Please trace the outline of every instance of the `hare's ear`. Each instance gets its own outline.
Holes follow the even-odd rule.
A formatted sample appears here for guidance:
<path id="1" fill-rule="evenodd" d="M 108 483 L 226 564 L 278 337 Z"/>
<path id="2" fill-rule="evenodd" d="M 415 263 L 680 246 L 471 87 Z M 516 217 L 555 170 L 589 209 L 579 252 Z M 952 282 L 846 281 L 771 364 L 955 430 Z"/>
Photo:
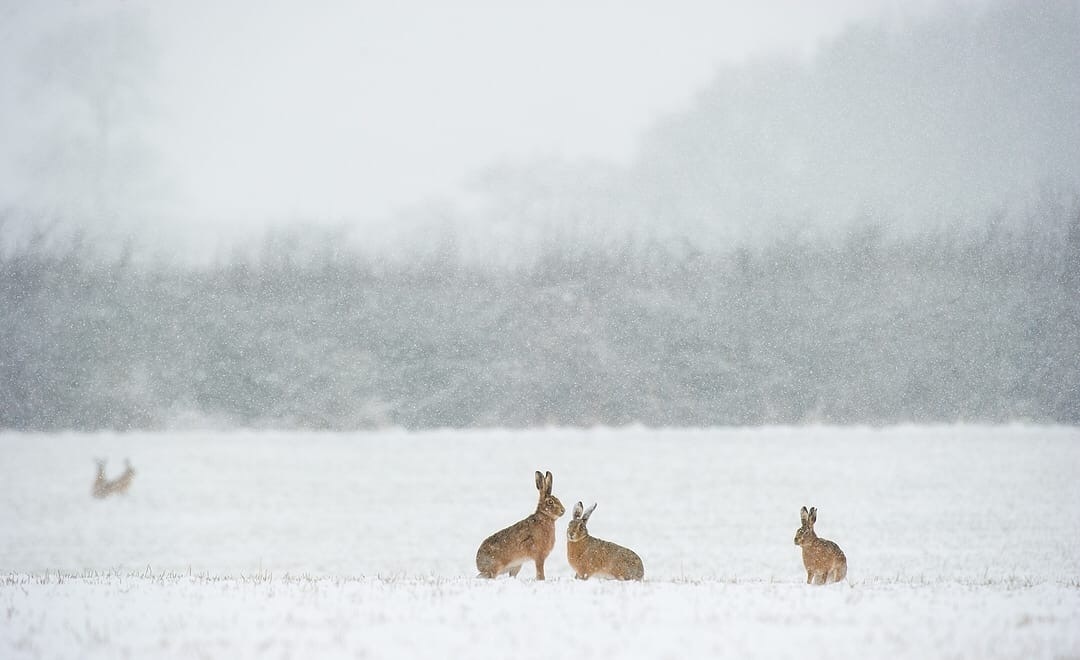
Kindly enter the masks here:
<path id="1" fill-rule="evenodd" d="M 582 520 L 586 523 L 595 509 L 596 509 L 597 505 L 596 503 L 592 504 L 587 510 L 585 510 L 582 516 Z"/>
<path id="2" fill-rule="evenodd" d="M 535 471 L 535 482 L 537 490 L 543 492 L 543 482 L 544 478 L 540 471 Z"/>
<path id="3" fill-rule="evenodd" d="M 583 504 L 580 500 L 574 505 L 572 516 L 574 520 L 578 519 L 582 517 L 583 508 Z"/>
<path id="4" fill-rule="evenodd" d="M 800 514 L 802 524 L 805 525 L 807 522 L 809 517 L 809 513 L 806 507 L 804 505 L 801 509 Z"/>
<path id="5" fill-rule="evenodd" d="M 816 507 L 811 507 L 809 514 L 809 518 L 810 524 L 816 523 L 817 517 L 817 512 Z"/>
<path id="6" fill-rule="evenodd" d="M 551 472 L 547 471 L 544 477 L 543 483 L 544 485 L 544 495 L 546 496 L 551 494 L 553 485 L 553 477 Z"/>

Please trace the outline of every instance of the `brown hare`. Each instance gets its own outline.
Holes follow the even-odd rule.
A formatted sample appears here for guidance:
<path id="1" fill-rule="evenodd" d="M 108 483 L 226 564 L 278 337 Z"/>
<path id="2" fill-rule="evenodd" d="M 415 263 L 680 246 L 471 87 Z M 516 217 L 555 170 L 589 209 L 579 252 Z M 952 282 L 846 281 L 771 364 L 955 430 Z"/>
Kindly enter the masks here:
<path id="1" fill-rule="evenodd" d="M 582 504 L 579 500 L 574 507 L 572 517 L 567 530 L 567 557 L 577 579 L 586 580 L 593 576 L 623 580 L 643 580 L 644 570 L 642 561 L 636 553 L 629 549 L 614 543 L 590 536 L 586 527 L 587 521 L 597 506 L 595 503 L 585 511 Z"/>
<path id="2" fill-rule="evenodd" d="M 535 563 L 537 580 L 545 580 L 544 563 L 555 545 L 555 521 L 565 513 L 564 505 L 551 493 L 553 478 L 551 472 L 542 475 L 538 470 L 535 474 L 535 483 L 540 495 L 536 511 L 522 520 L 493 534 L 482 542 L 477 552 L 476 565 L 479 571 L 479 577 L 493 578 L 507 571 L 511 577 L 516 577 L 524 561 L 531 560 Z"/>
<path id="3" fill-rule="evenodd" d="M 92 489 L 92 493 L 93 497 L 101 499 L 114 494 L 122 494 L 127 492 L 135 473 L 129 461 L 125 458 L 125 469 L 123 473 L 115 479 L 111 480 L 107 479 L 105 475 L 105 467 L 106 461 L 101 459 L 97 459 L 97 472 Z"/>
<path id="4" fill-rule="evenodd" d="M 801 526 L 795 534 L 794 543 L 802 548 L 803 561 L 807 572 L 807 584 L 823 584 L 837 582 L 845 578 L 847 570 L 846 557 L 838 545 L 832 541 L 820 538 L 816 535 L 813 526 L 817 518 L 816 507 L 808 509 L 804 506 L 801 510 Z"/>

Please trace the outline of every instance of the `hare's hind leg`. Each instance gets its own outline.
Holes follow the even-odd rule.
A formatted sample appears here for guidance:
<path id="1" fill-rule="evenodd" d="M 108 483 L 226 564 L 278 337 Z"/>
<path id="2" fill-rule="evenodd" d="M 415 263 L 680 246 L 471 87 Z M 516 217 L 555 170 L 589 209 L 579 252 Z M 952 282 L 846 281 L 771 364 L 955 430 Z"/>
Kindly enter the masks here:
<path id="1" fill-rule="evenodd" d="M 521 569 L 521 564 L 517 564 L 509 568 L 508 573 L 511 578 L 515 578 Z"/>
<path id="2" fill-rule="evenodd" d="M 838 582 L 842 580 L 846 577 L 846 564 L 841 563 L 833 566 L 828 575 L 827 581 L 831 583 L 834 582 Z"/>

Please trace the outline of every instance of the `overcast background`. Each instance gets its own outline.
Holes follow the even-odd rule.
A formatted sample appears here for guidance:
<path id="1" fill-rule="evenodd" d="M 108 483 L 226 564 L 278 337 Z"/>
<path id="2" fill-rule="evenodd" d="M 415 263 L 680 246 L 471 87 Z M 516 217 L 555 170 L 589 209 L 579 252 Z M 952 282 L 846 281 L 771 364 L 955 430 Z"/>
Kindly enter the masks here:
<path id="1" fill-rule="evenodd" d="M 1080 422 L 1080 1 L 973 0 L 969 2 L 693 3 L 441 3 L 4 2 L 0 19 L 0 425 L 21 429 L 248 425 L 328 428 L 630 424 L 673 425 L 991 421 Z"/>
<path id="2" fill-rule="evenodd" d="M 472 214 L 492 200 L 477 177 L 494 165 L 542 160 L 599 161 L 603 168 L 633 167 L 643 156 L 643 137 L 666 119 L 700 108 L 703 94 L 723 89 L 732 71 L 750 72 L 736 102 L 752 113 L 782 110 L 762 103 L 782 104 L 816 122 L 822 121 L 790 97 L 760 99 L 762 59 L 780 66 L 810 66 L 820 47 L 861 21 L 890 33 L 934 12 L 954 12 L 977 3 L 836 0 L 810 4 L 785 0 L 758 2 L 461 2 L 281 2 L 253 4 L 235 0 L 174 3 L 46 0 L 32 3 L 5 2 L 0 9 L 0 133 L 0 206 L 74 222 L 114 241 L 131 233 L 153 248 L 164 238 L 173 254 L 178 240 L 204 254 L 264 226 L 299 222 L 347 226 L 360 232 L 385 234 L 388 219 L 425 213 L 436 202 L 442 213 Z M 847 186 L 870 189 L 884 185 L 861 177 Z M 794 155 L 809 167 L 828 153 Z M 838 124 L 850 119 L 835 115 L 823 119 Z"/>

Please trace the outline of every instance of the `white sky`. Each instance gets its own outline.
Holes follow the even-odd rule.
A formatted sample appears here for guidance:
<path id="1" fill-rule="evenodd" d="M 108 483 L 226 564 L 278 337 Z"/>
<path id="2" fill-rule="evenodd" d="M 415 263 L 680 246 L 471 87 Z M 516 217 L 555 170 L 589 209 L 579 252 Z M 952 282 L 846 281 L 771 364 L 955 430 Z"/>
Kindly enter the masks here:
<path id="1" fill-rule="evenodd" d="M 53 2 L 0 4 L 0 41 L 7 37 L 8 65 L 0 65 L 0 76 L 18 78 L 30 47 L 67 17 L 121 6 L 146 16 L 158 60 L 153 66 L 152 117 L 145 137 L 155 156 L 154 168 L 170 182 L 157 208 L 163 216 L 220 228 L 224 219 L 235 226 L 290 219 L 362 222 L 387 218 L 393 211 L 437 195 L 458 200 L 462 184 L 474 171 L 501 159 L 523 159 L 532 156 L 595 157 L 620 162 L 632 156 L 639 133 L 660 115 L 686 106 L 721 64 L 767 53 L 804 53 L 854 19 L 912 11 L 912 3 L 895 0 L 758 0 L 719 2 L 708 0 L 551 0 L 542 3 L 499 0 L 402 0 L 393 2 L 196 0 L 183 2 Z M 0 89 L 0 140 L 14 146 L 27 134 L 25 101 L 17 84 Z M 19 178 L 18 145 L 0 151 L 0 175 Z M 0 192 L 0 206 L 18 201 L 18 194 Z"/>

